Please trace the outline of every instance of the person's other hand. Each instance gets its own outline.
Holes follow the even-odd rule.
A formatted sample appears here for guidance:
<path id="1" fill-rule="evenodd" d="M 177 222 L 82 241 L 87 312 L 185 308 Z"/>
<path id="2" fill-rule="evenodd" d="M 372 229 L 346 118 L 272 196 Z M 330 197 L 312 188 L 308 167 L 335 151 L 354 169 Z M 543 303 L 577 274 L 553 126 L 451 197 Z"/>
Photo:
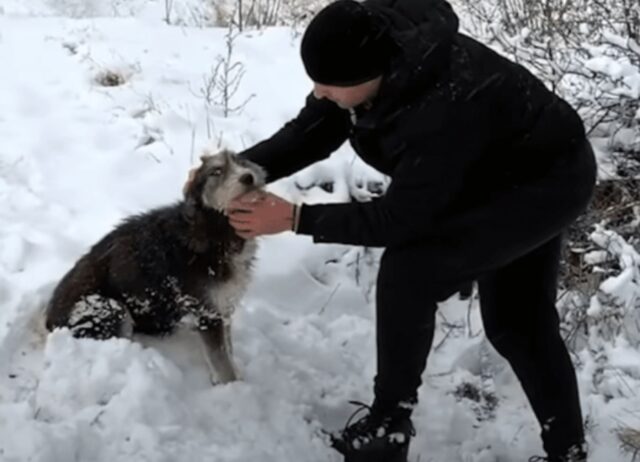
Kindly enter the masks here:
<path id="1" fill-rule="evenodd" d="M 295 217 L 295 205 L 273 194 L 262 191 L 253 191 L 240 196 L 232 201 L 227 210 L 230 222 L 238 235 L 245 239 L 254 238 L 261 235 L 267 235 L 292 230 Z"/>

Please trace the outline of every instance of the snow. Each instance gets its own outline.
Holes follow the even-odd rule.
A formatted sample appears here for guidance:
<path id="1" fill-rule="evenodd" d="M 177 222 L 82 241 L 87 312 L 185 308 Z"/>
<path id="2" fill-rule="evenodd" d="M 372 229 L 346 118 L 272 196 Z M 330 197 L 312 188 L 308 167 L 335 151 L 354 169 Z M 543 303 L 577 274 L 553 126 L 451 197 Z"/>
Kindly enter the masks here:
<path id="1" fill-rule="evenodd" d="M 143 461 L 207 460 L 219 462 L 282 461 L 316 462 L 341 460 L 325 443 L 320 430 L 340 428 L 354 409 L 348 400 L 370 401 L 372 378 L 375 372 L 373 294 L 378 251 L 334 245 L 314 245 L 309 238 L 285 234 L 261 239 L 254 279 L 233 320 L 234 353 L 242 381 L 212 387 L 197 334 L 185 328 L 165 340 L 136 335 L 134 340 L 75 340 L 65 329 L 49 334 L 42 327 L 41 310 L 62 275 L 88 247 L 127 215 L 178 200 L 188 171 L 207 144 L 241 150 L 271 134 L 297 112 L 310 88 L 298 58 L 298 36 L 289 28 L 250 30 L 237 37 L 233 58 L 245 65 L 246 72 L 234 101 L 241 102 L 254 95 L 242 112 L 223 119 L 221 109 L 207 105 L 199 91 L 217 56 L 225 56 L 225 29 L 166 25 L 161 2 L 133 2 L 115 11 L 94 0 L 92 13 L 68 10 L 83 3 L 6 0 L 0 13 L 0 103 L 0 290 L 0 460 L 4 462 Z M 409 460 L 477 462 L 514 461 L 542 453 L 537 425 L 512 372 L 482 336 L 477 304 L 453 298 L 442 305 L 436 339 L 415 413 L 417 433 Z M 639 427 L 640 402 L 633 392 L 640 380 L 640 356 L 635 346 L 623 340 L 607 344 L 610 374 L 599 389 L 591 379 L 601 366 L 588 351 L 577 352 L 584 411 L 594 424 L 589 430 L 594 462 L 626 461 L 612 432 L 621 422 Z M 388 185 L 387 179 L 362 164 L 346 146 L 330 159 L 272 186 L 273 191 L 293 200 L 320 202 L 370 198 L 369 185 Z M 619 244 L 629 271 L 607 283 L 607 290 L 628 302 L 629 278 L 637 280 L 637 255 Z M 489 411 L 486 393 L 477 401 L 456 398 L 453 391 L 467 382 L 499 399 Z M 102 87 L 96 81 L 106 70 L 120 74 L 126 83 L 115 87 Z M 322 184 L 333 180 L 333 193 L 322 190 Z M 617 380 L 618 368 L 633 374 Z M 212 139 L 207 141 L 207 120 L 211 121 Z M 597 315 L 603 307 L 594 304 L 590 315 Z"/>
<path id="2" fill-rule="evenodd" d="M 590 70 L 610 76 L 612 80 L 621 82 L 620 86 L 614 90 L 614 94 L 624 95 L 632 99 L 636 99 L 640 97 L 640 73 L 636 65 L 629 62 L 625 62 L 621 60 L 607 56 L 598 56 L 585 61 L 585 67 Z"/>

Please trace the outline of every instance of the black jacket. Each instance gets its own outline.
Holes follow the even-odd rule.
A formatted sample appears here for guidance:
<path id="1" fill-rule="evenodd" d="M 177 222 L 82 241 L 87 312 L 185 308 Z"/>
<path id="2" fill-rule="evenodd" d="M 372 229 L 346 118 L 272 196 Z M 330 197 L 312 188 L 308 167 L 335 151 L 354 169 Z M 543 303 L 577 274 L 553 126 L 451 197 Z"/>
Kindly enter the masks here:
<path id="1" fill-rule="evenodd" d="M 458 31 L 458 19 L 448 3 L 442 0 L 367 0 L 364 4 L 387 18 L 397 49 L 378 95 L 369 109 L 356 108 L 353 115 L 327 100 L 317 100 L 311 94 L 298 116 L 270 138 L 239 154 L 265 167 L 269 182 L 284 177 L 328 156 L 348 138 L 359 156 L 370 165 L 391 177 L 391 183 L 383 198 L 365 203 L 303 205 L 298 233 L 313 235 L 314 241 L 373 246 L 393 247 L 421 240 L 438 233 L 439 226 L 450 218 L 490 202 L 496 195 L 517 193 L 518 185 L 547 175 L 556 158 L 582 144 L 585 137 L 582 121 L 569 105 L 551 92 L 527 70 Z"/>

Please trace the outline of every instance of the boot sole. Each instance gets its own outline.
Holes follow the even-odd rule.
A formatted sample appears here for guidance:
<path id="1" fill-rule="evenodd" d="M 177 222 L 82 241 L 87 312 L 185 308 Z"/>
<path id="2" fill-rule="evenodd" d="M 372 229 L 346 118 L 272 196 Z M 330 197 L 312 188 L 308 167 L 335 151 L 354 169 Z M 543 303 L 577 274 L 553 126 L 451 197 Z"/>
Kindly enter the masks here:
<path id="1" fill-rule="evenodd" d="M 409 445 L 405 444 L 396 448 L 394 451 L 386 451 L 386 453 L 381 454 L 380 452 L 374 453 L 367 451 L 352 451 L 346 454 L 345 455 L 344 462 L 407 462 L 408 456 Z"/>

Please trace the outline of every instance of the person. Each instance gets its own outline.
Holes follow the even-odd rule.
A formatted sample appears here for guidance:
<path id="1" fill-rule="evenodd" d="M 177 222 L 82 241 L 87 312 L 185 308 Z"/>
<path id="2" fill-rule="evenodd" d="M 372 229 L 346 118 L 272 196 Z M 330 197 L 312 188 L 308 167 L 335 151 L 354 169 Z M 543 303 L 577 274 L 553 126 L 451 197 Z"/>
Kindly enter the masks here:
<path id="1" fill-rule="evenodd" d="M 383 197 L 366 203 L 293 204 L 269 192 L 235 198 L 227 214 L 237 233 L 246 238 L 292 230 L 313 237 L 314 242 L 384 247 L 375 288 L 377 368 L 373 402 L 363 417 L 333 436 L 332 443 L 348 462 L 405 462 L 414 429 L 410 418 L 433 339 L 437 303 L 476 280 L 486 337 L 514 370 L 539 423 L 546 457 L 536 456 L 530 459 L 558 462 L 586 461 L 587 453 L 575 370 L 560 332 L 555 302 L 563 231 L 587 208 L 596 181 L 596 163 L 581 120 L 573 109 L 524 68 L 458 31 L 458 17 L 445 0 L 338 0 L 323 8 L 310 22 L 301 40 L 301 58 L 314 87 L 299 114 L 271 137 L 237 154 L 264 167 L 270 183 L 327 157 L 347 140 L 364 161 L 392 179 Z"/>

